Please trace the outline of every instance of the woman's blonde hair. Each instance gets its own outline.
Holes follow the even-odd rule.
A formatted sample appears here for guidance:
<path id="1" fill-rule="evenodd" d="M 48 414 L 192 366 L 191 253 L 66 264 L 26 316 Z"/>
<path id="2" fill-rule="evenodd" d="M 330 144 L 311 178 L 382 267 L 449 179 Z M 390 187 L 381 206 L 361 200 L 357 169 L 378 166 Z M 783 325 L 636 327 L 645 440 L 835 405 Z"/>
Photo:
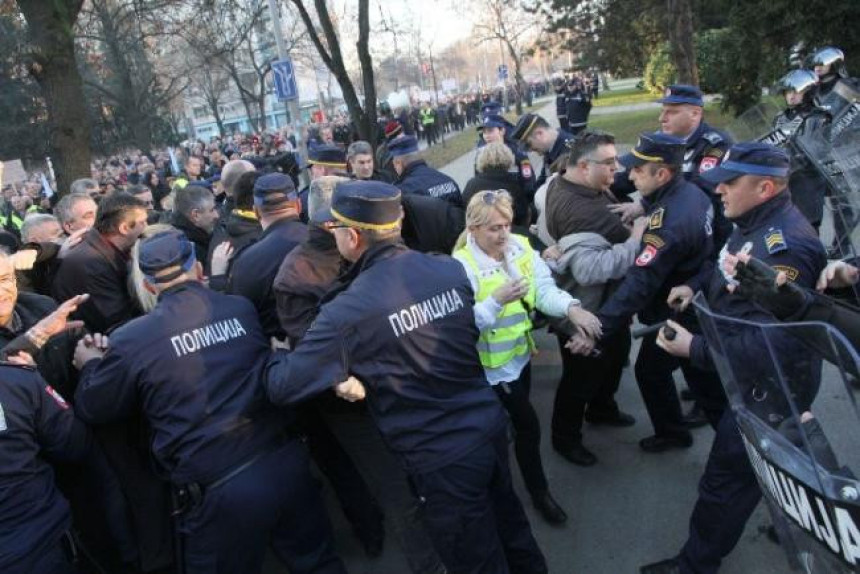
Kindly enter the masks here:
<path id="1" fill-rule="evenodd" d="M 482 173 L 493 168 L 506 170 L 510 168 L 514 165 L 515 159 L 513 153 L 505 143 L 501 142 L 493 142 L 484 146 L 479 152 L 476 164 L 476 169 L 478 173 Z"/>
<path id="2" fill-rule="evenodd" d="M 465 246 L 470 227 L 485 225 L 489 223 L 494 213 L 499 213 L 509 221 L 513 221 L 513 207 L 511 195 L 504 189 L 477 192 L 471 199 L 468 204 L 465 217 L 466 227 L 459 237 L 454 247 L 455 251 Z"/>
<path id="3" fill-rule="evenodd" d="M 134 296 L 143 311 L 146 313 L 150 312 L 155 306 L 157 302 L 157 295 L 147 290 L 144 286 L 144 276 L 139 266 L 139 248 L 141 241 L 158 233 L 174 229 L 171 225 L 160 223 L 155 223 L 147 226 L 144 231 L 132 247 L 131 254 L 132 259 L 131 270 L 129 277 L 129 290 Z"/>

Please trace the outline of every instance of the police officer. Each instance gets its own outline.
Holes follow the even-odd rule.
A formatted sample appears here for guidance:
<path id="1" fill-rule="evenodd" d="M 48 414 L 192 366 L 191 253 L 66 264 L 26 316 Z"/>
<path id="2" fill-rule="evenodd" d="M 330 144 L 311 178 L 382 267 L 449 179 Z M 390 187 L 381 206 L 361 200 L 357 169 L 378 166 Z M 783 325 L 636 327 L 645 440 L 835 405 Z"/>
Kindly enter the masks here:
<path id="1" fill-rule="evenodd" d="M 672 314 L 665 300 L 670 288 L 695 276 L 706 261 L 710 261 L 713 242 L 711 227 L 713 212 L 709 199 L 700 189 L 686 180 L 681 173 L 685 146 L 682 140 L 660 132 L 642 134 L 633 151 L 620 159 L 640 193 L 647 208 L 648 225 L 642 238 L 640 254 L 619 287 L 602 306 L 597 314 L 603 325 L 603 336 L 606 340 L 622 329 L 627 329 L 632 315 L 637 314 L 640 322 L 650 325 L 667 319 Z M 640 441 L 640 448 L 650 453 L 692 446 L 692 436 L 684 423 L 672 373 L 680 367 L 690 385 L 696 386 L 700 380 L 715 378 L 691 366 L 688 361 L 679 361 L 656 346 L 656 333 L 643 337 L 635 368 L 635 373 L 655 434 Z"/>
<path id="2" fill-rule="evenodd" d="M 566 115 L 570 133 L 576 135 L 587 127 L 588 119 L 592 105 L 591 100 L 591 95 L 580 77 L 574 77 L 567 83 L 567 96 L 566 101 L 567 111 Z"/>
<path id="3" fill-rule="evenodd" d="M 575 137 L 563 129 L 552 128 L 544 118 L 536 114 L 526 113 L 519 119 L 511 135 L 512 139 L 523 144 L 527 148 L 543 154 L 543 164 L 541 172 L 535 184 L 535 189 L 539 188 L 546 180 L 553 166 L 566 151 L 566 143 Z"/>
<path id="4" fill-rule="evenodd" d="M 683 157 L 682 172 L 687 181 L 694 183 L 708 194 L 714 208 L 714 246 L 718 250 L 731 232 L 731 224 L 726 221 L 722 214 L 722 206 L 712 184 L 702 177 L 704 173 L 719 165 L 725 152 L 732 143 L 731 138 L 726 134 L 709 126 L 703 119 L 704 105 L 703 93 L 698 87 L 689 85 L 673 85 L 666 89 L 665 97 L 657 101 L 663 105 L 659 118 L 661 132 L 684 140 L 685 149 Z M 612 208 L 628 220 L 644 213 L 644 205 L 635 202 L 622 204 Z M 625 172 L 619 172 L 611 190 L 618 195 L 627 195 L 635 190 Z"/>
<path id="5" fill-rule="evenodd" d="M 793 204 L 786 188 L 789 175 L 789 159 L 785 152 L 768 144 L 743 142 L 732 147 L 725 157 L 721 166 L 705 175 L 714 185 L 725 204 L 726 215 L 735 225 L 734 231 L 720 253 L 720 263 L 731 253 L 742 253 L 751 255 L 784 272 L 795 284 L 808 289 L 813 287 L 826 262 L 824 250 L 813 229 Z M 733 550 L 762 495 L 730 409 L 724 408 L 717 413 L 716 434 L 704 474 L 699 485 L 699 496 L 690 521 L 689 537 L 679 557 L 642 567 L 643 574 L 712 574 L 718 571 L 722 559 Z M 709 307 L 716 313 L 756 323 L 773 323 L 776 318 L 760 306 L 727 288 L 733 281 L 720 264 L 713 271 L 700 275 L 670 294 L 673 303 L 688 304 L 696 290 L 706 288 Z M 669 322 L 677 335 L 670 342 L 662 331 L 657 343 L 674 356 L 685 357 L 701 368 L 713 368 L 705 339 L 688 331 L 677 323 Z M 734 357 L 749 357 L 750 369 L 754 371 L 758 353 L 766 342 L 740 337 L 726 339 L 724 352 Z M 777 341 L 775 332 L 772 345 L 790 353 L 792 340 Z M 809 374 L 808 385 L 815 385 L 821 370 Z"/>
<path id="6" fill-rule="evenodd" d="M 476 160 L 481 148 L 488 143 L 503 141 L 514 155 L 515 163 L 511 170 L 511 175 L 515 177 L 531 203 L 536 189 L 535 187 L 536 179 L 528 155 L 509 135 L 515 127 L 502 116 L 497 114 L 489 114 L 483 117 L 482 136 L 476 152 Z"/>
<path id="7" fill-rule="evenodd" d="M 552 82 L 555 93 L 555 104 L 557 117 L 560 126 L 563 131 L 569 131 L 569 127 L 567 117 L 567 96 L 566 83 L 564 78 L 560 76 L 553 78 Z"/>
<path id="8" fill-rule="evenodd" d="M 808 133 L 823 129 L 829 120 L 828 114 L 816 106 L 814 101 L 818 79 L 812 71 L 799 69 L 791 71 L 780 80 L 778 87 L 784 96 L 787 108 L 774 119 L 774 129 L 762 142 L 783 147 L 789 153 L 791 160 L 791 170 L 789 188 L 793 202 L 816 230 L 821 226 L 825 196 L 828 186 L 827 181 L 796 144 L 795 139 Z"/>
<path id="9" fill-rule="evenodd" d="M 307 239 L 308 227 L 300 221 L 301 205 L 291 178 L 281 173 L 272 173 L 259 177 L 254 184 L 254 214 L 264 230 L 258 241 L 250 245 L 235 255 L 227 286 L 227 293 L 241 295 L 252 301 L 260 317 L 260 321 L 266 336 L 283 340 L 285 335 L 277 316 L 275 297 L 272 286 L 282 260 L 294 248 Z"/>
<path id="10" fill-rule="evenodd" d="M 403 135 L 389 143 L 389 153 L 392 159 L 392 164 L 399 177 L 394 183 L 403 193 L 429 196 L 443 199 L 458 207 L 462 207 L 462 198 L 460 189 L 453 179 L 441 172 L 427 165 L 426 161 L 420 158 L 417 139 L 413 136 Z"/>
<path id="11" fill-rule="evenodd" d="M 546 563 L 532 535 L 522 507 L 512 487 L 508 462 L 507 419 L 497 398 L 486 381 L 476 347 L 479 335 L 473 314 L 474 295 L 463 267 L 448 256 L 435 256 L 408 250 L 400 241 L 400 191 L 381 182 L 354 182 L 339 183 L 333 196 L 331 212 L 338 250 L 354 265 L 325 299 L 319 315 L 295 350 L 269 369 L 268 394 L 276 404 L 292 403 L 334 387 L 342 396 L 354 401 L 366 396 L 369 410 L 386 442 L 399 458 L 423 504 L 424 521 L 449 574 L 547 573 Z"/>
<path id="12" fill-rule="evenodd" d="M 270 350 L 252 304 L 246 299 L 210 291 L 202 283 L 202 270 L 195 258 L 193 245 L 178 231 L 166 231 L 150 238 L 140 244 L 139 263 L 148 287 L 160 295 L 158 303 L 152 312 L 114 331 L 108 344 L 78 344 L 74 363 L 81 370 L 75 405 L 81 418 L 97 425 L 142 412 L 152 430 L 153 457 L 174 488 L 185 571 L 189 574 L 219 572 L 242 574 L 260 572 L 269 539 L 276 553 L 293 572 L 345 572 L 342 563 L 334 553 L 330 527 L 317 487 L 309 472 L 307 455 L 302 444 L 287 431 L 285 416 L 266 402 L 263 374 Z"/>

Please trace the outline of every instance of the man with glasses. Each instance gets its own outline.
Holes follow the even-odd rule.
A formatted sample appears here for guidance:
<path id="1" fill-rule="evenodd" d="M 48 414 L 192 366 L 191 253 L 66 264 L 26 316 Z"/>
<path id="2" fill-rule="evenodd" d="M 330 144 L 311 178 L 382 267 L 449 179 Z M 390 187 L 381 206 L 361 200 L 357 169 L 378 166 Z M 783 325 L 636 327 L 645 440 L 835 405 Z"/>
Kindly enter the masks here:
<path id="1" fill-rule="evenodd" d="M 618 162 L 614 136 L 605 133 L 583 132 L 580 137 L 568 143 L 566 170 L 548 185 L 543 219 L 553 246 L 543 256 L 557 262 L 559 270 L 573 279 L 569 291 L 588 311 L 596 312 L 633 263 L 642 234 L 642 226 L 634 233 L 623 224 L 619 216 L 606 208 L 618 202 L 609 190 Z M 613 338 L 603 341 L 604 352 L 598 357 L 573 355 L 565 349 L 568 337 L 563 331 L 573 331 L 560 326 L 557 330 L 562 357 L 562 373 L 556 393 L 552 421 L 552 447 L 564 458 L 575 465 L 590 466 L 597 462 L 597 457 L 582 444 L 582 421 L 624 428 L 636 424 L 633 417 L 620 411 L 614 399 L 631 346 L 629 331 L 621 328 Z"/>
<path id="2" fill-rule="evenodd" d="M 631 153 L 621 157 L 619 161 L 627 168 L 629 176 L 643 197 L 648 224 L 642 239 L 639 254 L 618 288 L 602 306 L 597 314 L 603 326 L 602 349 L 622 330 L 627 330 L 634 313 L 646 326 L 658 323 L 674 315 L 667 302 L 671 287 L 684 283 L 697 275 L 704 264 L 710 259 L 713 248 L 713 210 L 709 198 L 701 189 L 685 180 L 681 171 L 684 158 L 684 142 L 677 138 L 659 132 L 642 134 Z M 655 333 L 643 337 L 635 367 L 635 373 L 655 434 L 641 440 L 639 444 L 644 452 L 655 453 L 675 448 L 686 448 L 692 445 L 692 436 L 684 422 L 672 374 L 680 365 L 689 383 L 695 387 L 709 375 L 691 366 L 688 360 L 674 358 L 658 347 Z"/>
<path id="3" fill-rule="evenodd" d="M 544 118 L 536 114 L 527 113 L 520 118 L 515 127 L 511 136 L 513 140 L 523 143 L 529 149 L 543 154 L 543 165 L 535 186 L 536 189 L 545 183 L 549 174 L 559 170 L 552 165 L 567 151 L 565 144 L 575 137 L 564 130 L 551 127 Z"/>

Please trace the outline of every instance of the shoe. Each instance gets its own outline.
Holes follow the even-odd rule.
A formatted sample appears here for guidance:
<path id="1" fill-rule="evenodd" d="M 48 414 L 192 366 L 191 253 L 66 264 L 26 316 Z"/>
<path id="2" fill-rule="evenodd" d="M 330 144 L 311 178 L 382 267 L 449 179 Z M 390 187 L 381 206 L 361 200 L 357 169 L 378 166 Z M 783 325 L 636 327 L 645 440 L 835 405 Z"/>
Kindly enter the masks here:
<path id="1" fill-rule="evenodd" d="M 681 400 L 686 401 L 694 401 L 695 397 L 693 393 L 689 388 L 685 388 L 680 391 L 680 396 Z"/>
<path id="2" fill-rule="evenodd" d="M 694 404 L 688 413 L 682 416 L 682 421 L 687 428 L 690 429 L 698 428 L 710 424 L 702 409 L 698 404 Z"/>
<path id="3" fill-rule="evenodd" d="M 615 427 L 628 427 L 632 426 L 636 423 L 636 419 L 632 416 L 621 411 L 615 411 L 617 412 L 605 415 L 603 414 L 593 414 L 589 412 L 584 416 L 585 420 L 591 424 L 598 425 L 603 425 Z"/>
<path id="4" fill-rule="evenodd" d="M 672 559 L 665 560 L 655 563 L 640 567 L 640 574 L 680 574 L 680 566 L 678 558 L 670 558 Z"/>
<path id="5" fill-rule="evenodd" d="M 660 453 L 672 449 L 689 448 L 693 443 L 692 436 L 688 435 L 672 435 L 664 436 L 654 435 L 640 440 L 639 445 L 642 450 L 649 453 Z"/>
<path id="6" fill-rule="evenodd" d="M 568 461 L 576 465 L 586 467 L 595 465 L 598 460 L 596 456 L 578 441 L 567 445 L 554 442 L 553 449 L 561 456 Z"/>
<path id="7" fill-rule="evenodd" d="M 567 515 L 564 511 L 547 491 L 532 498 L 533 504 L 547 522 L 554 525 L 559 525 L 564 524 L 567 520 Z"/>

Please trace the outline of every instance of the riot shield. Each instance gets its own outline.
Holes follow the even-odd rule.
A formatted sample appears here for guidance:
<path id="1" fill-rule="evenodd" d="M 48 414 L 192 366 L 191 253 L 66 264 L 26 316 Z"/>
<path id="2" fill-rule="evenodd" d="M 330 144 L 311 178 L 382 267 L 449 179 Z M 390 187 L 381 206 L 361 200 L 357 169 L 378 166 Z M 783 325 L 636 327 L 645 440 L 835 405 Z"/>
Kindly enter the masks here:
<path id="1" fill-rule="evenodd" d="M 760 140 L 764 141 L 770 137 L 779 137 L 779 134 L 774 134 L 773 121 L 782 111 L 775 98 L 767 98 L 736 117 L 726 129 L 736 142 Z"/>
<path id="2" fill-rule="evenodd" d="M 833 246 L 831 256 L 842 258 L 857 256 L 857 224 L 860 217 L 860 115 L 843 113 L 839 118 L 835 118 L 819 129 L 808 130 L 794 138 L 794 142 L 801 151 L 811 162 L 828 183 L 830 223 L 826 222 L 822 229 L 822 241 Z"/>
<path id="3" fill-rule="evenodd" d="M 824 323 L 758 324 L 713 314 L 701 293 L 693 300 L 699 322 L 723 384 L 753 468 L 783 547 L 794 570 L 811 574 L 839 574 L 860 572 L 860 412 L 858 407 L 860 360 L 855 350 L 839 332 Z"/>

